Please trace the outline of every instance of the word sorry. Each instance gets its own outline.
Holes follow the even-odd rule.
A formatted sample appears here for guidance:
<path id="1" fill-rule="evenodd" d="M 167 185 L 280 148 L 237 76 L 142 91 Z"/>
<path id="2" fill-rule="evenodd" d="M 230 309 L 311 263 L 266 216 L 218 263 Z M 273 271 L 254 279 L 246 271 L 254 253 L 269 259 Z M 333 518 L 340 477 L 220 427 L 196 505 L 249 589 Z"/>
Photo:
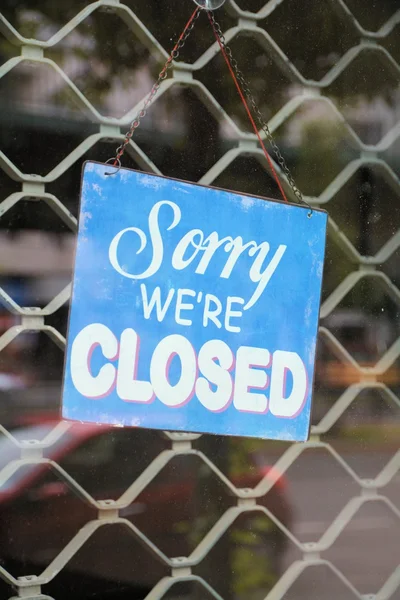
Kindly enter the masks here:
<path id="1" fill-rule="evenodd" d="M 242 310 L 248 310 L 256 303 L 264 291 L 287 248 L 285 245 L 280 245 L 269 262 L 265 265 L 270 249 L 270 244 L 265 241 L 259 244 L 254 241 L 244 243 L 242 237 L 233 238 L 229 236 L 220 239 L 217 232 L 213 232 L 206 237 L 202 229 L 192 229 L 184 235 L 175 247 L 172 257 L 172 267 L 179 272 L 187 267 L 199 256 L 195 273 L 204 275 L 215 253 L 221 249 L 228 255 L 220 274 L 220 278 L 228 279 L 241 255 L 247 252 L 250 257 L 255 257 L 249 270 L 249 277 L 252 282 L 257 283 L 257 287 Z M 146 247 L 148 243 L 147 237 L 144 231 L 136 227 L 129 227 L 119 232 L 113 239 L 109 248 L 109 259 L 114 269 L 125 277 L 138 280 L 146 279 L 157 273 L 163 263 L 164 253 L 163 236 L 160 228 L 159 215 L 161 207 L 166 206 L 171 208 L 173 212 L 172 222 L 166 229 L 171 230 L 177 226 L 181 219 L 181 211 L 178 205 L 173 202 L 165 200 L 157 202 L 152 208 L 149 214 L 148 223 L 149 232 L 152 249 L 152 258 L 148 268 L 139 273 L 131 273 L 125 270 L 118 260 L 118 248 L 123 237 L 129 233 L 138 235 L 140 246 L 136 253 L 140 254 Z"/>
<path id="2" fill-rule="evenodd" d="M 199 402 L 208 410 L 216 413 L 226 410 L 232 401 L 238 411 L 262 414 L 269 411 L 276 417 L 293 418 L 301 412 L 308 395 L 308 381 L 304 363 L 297 353 L 277 350 L 272 355 L 267 349 L 244 346 L 239 347 L 235 356 L 226 343 L 217 339 L 206 341 L 197 354 L 189 340 L 184 336 L 175 334 L 164 337 L 154 349 L 149 367 L 149 381 L 137 379 L 140 338 L 136 331 L 130 328 L 123 330 L 119 340 L 108 327 L 98 322 L 87 326 L 77 335 L 72 345 L 70 365 L 72 381 L 77 391 L 88 398 L 97 399 L 107 397 L 114 389 L 122 401 L 146 404 L 153 402 L 156 398 L 166 406 L 172 408 L 182 407 L 196 395 Z M 91 371 L 92 353 L 98 346 L 106 360 L 96 374 Z M 173 385 L 170 380 L 171 365 L 177 356 L 180 362 L 180 374 L 177 382 Z M 269 386 L 269 397 L 264 393 Z M 287 385 L 289 375 L 292 385 Z M 271 374 L 266 373 L 271 368 Z"/>

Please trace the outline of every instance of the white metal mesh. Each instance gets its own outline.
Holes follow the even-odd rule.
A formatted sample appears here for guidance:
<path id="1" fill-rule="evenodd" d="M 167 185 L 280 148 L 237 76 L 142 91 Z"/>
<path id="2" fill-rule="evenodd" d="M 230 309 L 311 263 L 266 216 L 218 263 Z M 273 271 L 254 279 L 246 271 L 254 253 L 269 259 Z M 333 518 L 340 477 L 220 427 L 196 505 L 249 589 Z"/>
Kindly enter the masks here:
<path id="1" fill-rule="evenodd" d="M 20 449 L 20 458 L 7 465 L 0 473 L 1 486 L 24 464 L 49 463 L 79 496 L 98 511 L 98 519 L 89 522 L 38 577 L 15 578 L 0 565 L 0 576 L 18 590 L 20 596 L 29 599 L 45 598 L 46 583 L 53 579 L 97 530 L 110 523 L 123 525 L 170 569 L 170 576 L 161 580 L 147 597 L 148 600 L 162 598 L 177 581 L 198 581 L 215 598 L 221 597 L 207 582 L 192 573 L 192 567 L 200 563 L 240 513 L 256 509 L 258 499 L 272 488 L 274 481 L 267 476 L 252 490 L 237 489 L 208 457 L 191 446 L 197 435 L 169 434 L 170 448 L 159 455 L 117 501 L 96 501 L 71 477 L 55 463 L 43 457 L 43 451 L 65 434 L 70 426 L 62 422 L 41 443 L 19 442 L 1 425 L 0 431 Z M 399 82 L 400 66 L 382 43 L 394 30 L 400 19 L 399 10 L 376 32 L 365 30 L 342 0 L 331 0 L 334 7 L 356 30 L 360 42 L 346 52 L 319 82 L 305 78 L 259 23 L 281 4 L 282 0 L 270 0 L 256 14 L 246 11 L 230 0 L 228 9 L 236 24 L 224 33 L 228 44 L 240 33 L 246 32 L 261 45 L 278 66 L 299 86 L 299 93 L 285 104 L 269 121 L 272 132 L 289 119 L 300 106 L 317 97 L 329 106 L 339 121 L 343 123 L 359 153 L 335 178 L 318 197 L 305 197 L 310 204 L 330 209 L 330 203 L 362 165 L 375 167 L 400 198 L 400 180 L 386 160 L 384 154 L 400 136 L 400 121 L 375 145 L 365 145 L 346 121 L 334 102 L 324 92 L 366 49 L 372 50 L 387 61 Z M 131 504 L 172 458 L 183 453 L 197 455 L 237 497 L 237 505 L 224 513 L 190 556 L 179 559 L 168 557 L 131 523 L 119 516 L 119 511 Z M 375 479 L 362 479 L 331 445 L 320 440 L 320 436 L 329 431 L 364 389 L 377 389 L 399 407 L 400 399 L 384 384 L 379 382 L 379 376 L 387 371 L 400 356 L 400 338 L 396 341 L 372 368 L 361 367 L 328 329 L 322 327 L 320 334 L 343 363 L 350 363 L 359 373 L 359 382 L 350 386 L 330 408 L 318 425 L 314 426 L 309 443 L 291 445 L 274 465 L 280 473 L 285 473 L 304 452 L 311 448 L 324 448 L 357 485 L 360 494 L 350 500 L 316 543 L 302 543 L 262 505 L 257 508 L 274 520 L 302 554 L 302 560 L 293 562 L 268 595 L 269 600 L 283 598 L 304 571 L 314 565 L 326 565 L 336 577 L 342 581 L 356 598 L 365 598 L 332 563 L 321 557 L 321 553 L 334 543 L 360 508 L 366 503 L 381 502 L 400 520 L 400 509 L 380 491 L 396 476 L 400 466 L 400 451 L 396 452 Z M 106 138 L 123 139 L 121 132 L 140 106 L 141 101 L 121 119 L 104 117 L 91 103 L 58 65 L 44 53 L 73 31 L 93 12 L 106 7 L 123 20 L 147 48 L 163 61 L 167 53 L 129 7 L 116 0 L 100 0 L 88 5 L 46 42 L 25 38 L 0 14 L 0 31 L 21 53 L 0 66 L 0 79 L 25 60 L 49 66 L 56 71 L 68 87 L 78 103 L 98 125 L 98 132 L 89 136 L 44 176 L 24 173 L 0 150 L 0 166 L 7 176 L 20 184 L 20 191 L 11 194 L 0 202 L 0 217 L 25 198 L 43 200 L 72 231 L 76 232 L 76 220 L 59 199 L 46 191 L 46 185 L 58 179 L 93 146 Z M 230 125 L 236 136 L 237 146 L 225 153 L 200 179 L 201 184 L 212 184 L 241 154 L 261 156 L 255 135 L 242 132 L 197 76 L 219 51 L 215 42 L 192 64 L 180 63 L 174 67 L 173 76 L 163 82 L 156 101 L 177 82 L 194 90 L 211 114 Z M 384 286 L 395 301 L 400 304 L 400 291 L 380 267 L 400 248 L 400 230 L 396 231 L 375 256 L 362 256 L 330 217 L 329 237 L 343 252 L 355 267 L 323 302 L 320 316 L 327 317 L 358 282 L 367 277 Z M 44 309 L 19 306 L 5 291 L 0 289 L 1 301 L 21 320 L 0 337 L 0 352 L 24 331 L 39 330 L 45 332 L 61 349 L 66 345 L 63 335 L 47 323 L 47 317 L 55 313 L 70 298 L 70 286 L 66 286 Z M 387 580 L 378 593 L 366 597 L 381 600 L 399 598 L 400 566 Z M 129 153 L 143 169 L 157 173 L 158 169 L 135 142 L 130 141 Z"/>

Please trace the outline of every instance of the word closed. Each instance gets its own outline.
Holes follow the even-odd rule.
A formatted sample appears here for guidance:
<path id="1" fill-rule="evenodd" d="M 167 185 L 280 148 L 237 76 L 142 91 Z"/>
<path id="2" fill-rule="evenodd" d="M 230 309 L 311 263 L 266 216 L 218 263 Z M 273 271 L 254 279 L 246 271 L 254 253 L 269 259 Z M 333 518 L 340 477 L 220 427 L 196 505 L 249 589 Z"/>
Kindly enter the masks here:
<path id="1" fill-rule="evenodd" d="M 154 349 L 150 362 L 149 381 L 138 380 L 137 369 L 140 358 L 140 338 L 134 329 L 124 329 L 119 341 L 110 329 L 100 324 L 92 324 L 83 329 L 74 340 L 71 352 L 71 376 L 76 389 L 84 396 L 94 399 L 105 398 L 115 389 L 119 398 L 125 402 L 151 403 L 156 397 L 165 405 L 172 408 L 181 407 L 191 400 L 195 393 L 199 402 L 207 409 L 213 412 L 220 412 L 227 409 L 232 400 L 235 408 L 242 412 L 265 413 L 269 410 L 277 417 L 293 418 L 300 412 L 307 395 L 307 376 L 304 364 L 297 354 L 278 350 L 273 355 L 266 349 L 240 346 L 235 356 L 227 343 L 217 339 L 207 341 L 200 349 L 198 355 L 189 341 L 182 335 L 174 334 L 163 338 Z M 91 357 L 97 345 L 108 360 L 94 376 L 91 367 Z M 170 367 L 176 356 L 180 362 L 180 374 L 177 382 L 171 382 Z M 287 393 L 287 375 L 292 377 L 291 392 Z M 270 387 L 269 401 L 265 392 Z"/>
<path id="2" fill-rule="evenodd" d="M 212 433 L 287 440 L 304 440 L 308 438 L 320 298 L 327 219 L 324 211 L 313 211 L 311 218 L 306 208 L 241 195 L 123 169 L 109 177 L 106 165 L 86 162 L 83 175 L 79 227 L 63 389 L 63 414 L 67 419 L 170 430 Z"/>

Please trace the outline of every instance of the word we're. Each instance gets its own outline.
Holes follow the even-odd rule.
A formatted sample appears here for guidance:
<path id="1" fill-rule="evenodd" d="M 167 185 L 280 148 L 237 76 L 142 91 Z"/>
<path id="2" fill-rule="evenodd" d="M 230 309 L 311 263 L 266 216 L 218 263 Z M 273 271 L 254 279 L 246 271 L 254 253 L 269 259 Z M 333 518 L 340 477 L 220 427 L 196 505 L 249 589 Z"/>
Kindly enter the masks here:
<path id="1" fill-rule="evenodd" d="M 213 323 L 219 330 L 223 326 L 226 331 L 238 333 L 242 329 L 231 319 L 238 319 L 243 315 L 242 311 L 237 309 L 244 304 L 244 300 L 239 297 L 230 296 L 225 300 L 224 305 L 215 295 L 201 292 L 196 293 L 193 289 L 170 289 L 163 299 L 161 287 L 157 286 L 150 295 L 145 284 L 141 284 L 140 288 L 141 292 L 143 308 L 143 316 L 147 321 L 154 314 L 158 321 L 162 323 L 174 300 L 175 302 L 173 309 L 175 322 L 179 325 L 190 326 L 193 324 L 193 313 L 196 303 L 202 306 L 202 323 L 203 327 L 207 327 L 209 323 Z"/>

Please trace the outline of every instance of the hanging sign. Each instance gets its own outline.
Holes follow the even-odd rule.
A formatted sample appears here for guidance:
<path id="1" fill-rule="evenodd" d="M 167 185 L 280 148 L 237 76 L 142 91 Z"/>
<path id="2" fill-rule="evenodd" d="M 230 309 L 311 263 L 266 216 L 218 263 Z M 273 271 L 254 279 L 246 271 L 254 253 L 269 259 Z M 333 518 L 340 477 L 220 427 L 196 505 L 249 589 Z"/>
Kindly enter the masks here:
<path id="1" fill-rule="evenodd" d="M 83 174 L 78 237 L 64 376 L 63 417 L 73 420 L 189 432 L 201 432 L 285 440 L 306 440 L 309 433 L 312 389 L 327 222 L 327 213 L 302 207 L 201 186 L 122 168 L 112 175 L 105 174 L 115 169 L 109 165 L 87 162 Z"/>

